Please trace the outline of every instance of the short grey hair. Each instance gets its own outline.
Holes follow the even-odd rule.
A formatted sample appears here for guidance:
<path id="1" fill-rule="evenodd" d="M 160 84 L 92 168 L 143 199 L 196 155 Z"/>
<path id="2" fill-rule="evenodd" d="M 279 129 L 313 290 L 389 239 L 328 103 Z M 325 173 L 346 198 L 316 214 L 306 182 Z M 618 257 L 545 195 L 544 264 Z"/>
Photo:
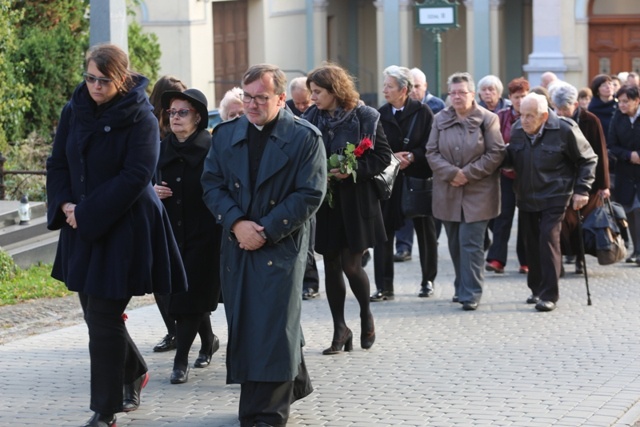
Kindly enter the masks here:
<path id="1" fill-rule="evenodd" d="M 482 78 L 478 83 L 478 88 L 481 89 L 489 87 L 494 87 L 498 94 L 502 94 L 504 89 L 503 83 L 501 81 L 497 76 L 493 75 L 487 75 Z"/>
<path id="2" fill-rule="evenodd" d="M 415 67 L 410 70 L 414 80 L 414 85 L 418 82 L 427 82 L 426 76 L 424 72 L 418 68 L 416 67 Z"/>
<path id="3" fill-rule="evenodd" d="M 467 72 L 456 72 L 450 76 L 447 80 L 447 86 L 450 91 L 450 85 L 458 83 L 467 83 L 467 87 L 470 92 L 475 92 L 475 84 L 473 78 L 471 74 Z"/>
<path id="4" fill-rule="evenodd" d="M 566 82 L 559 83 L 555 83 L 552 87 L 551 94 L 552 103 L 558 108 L 563 108 L 568 107 L 573 105 L 577 102 L 578 98 L 578 90 L 572 85 Z"/>
<path id="5" fill-rule="evenodd" d="M 295 78 L 291 80 L 289 87 L 289 95 L 291 95 L 294 91 L 298 90 L 302 90 L 308 92 L 308 89 L 306 85 L 307 77 L 305 76 L 301 76 Z"/>
<path id="6" fill-rule="evenodd" d="M 548 111 L 548 105 L 547 98 L 543 95 L 538 94 L 533 92 L 531 92 L 524 97 L 521 102 L 521 105 L 525 103 L 531 102 L 535 102 L 537 106 L 537 110 L 540 115 Z"/>
<path id="7" fill-rule="evenodd" d="M 392 65 L 383 70 L 383 75 L 386 77 L 390 77 L 395 78 L 400 88 L 400 89 L 407 88 L 407 93 L 411 92 L 414 86 L 413 81 L 413 77 L 409 68 Z"/>

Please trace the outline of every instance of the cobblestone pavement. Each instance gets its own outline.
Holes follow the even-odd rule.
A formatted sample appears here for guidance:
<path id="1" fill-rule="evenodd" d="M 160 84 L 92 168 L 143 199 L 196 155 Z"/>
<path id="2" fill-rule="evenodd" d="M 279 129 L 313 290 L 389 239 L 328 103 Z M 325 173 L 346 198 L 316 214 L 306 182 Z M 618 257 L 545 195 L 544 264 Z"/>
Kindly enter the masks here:
<path id="1" fill-rule="evenodd" d="M 555 312 L 539 313 L 523 302 L 529 294 L 524 275 L 517 274 L 517 265 L 509 264 L 504 274 L 485 273 L 485 292 L 478 311 L 463 312 L 459 304 L 451 303 L 453 271 L 443 234 L 440 245 L 440 269 L 433 298 L 418 298 L 419 268 L 416 245 L 412 261 L 396 264 L 396 300 L 372 304 L 378 340 L 369 352 L 356 347 L 352 353 L 324 357 L 320 352 L 330 344 L 332 333 L 331 317 L 324 292 L 315 300 L 303 302 L 303 327 L 306 339 L 305 358 L 316 390 L 310 397 L 293 405 L 289 426 L 567 426 L 635 426 L 640 417 L 640 318 L 638 314 L 640 269 L 634 265 L 597 266 L 594 257 L 587 258 L 593 305 L 587 306 L 584 279 L 569 271 L 561 283 L 561 299 Z M 89 364 L 86 327 L 81 322 L 78 305 L 71 297 L 64 302 L 75 317 L 54 322 L 40 334 L 41 326 L 31 326 L 12 334 L 8 321 L 21 309 L 0 310 L 0 320 L 4 322 L 4 344 L 0 345 L 0 366 L 5 376 L 0 394 L 0 426 L 80 426 L 89 416 Z M 173 353 L 152 353 L 152 347 L 164 334 L 160 315 L 148 296 L 140 308 L 128 310 L 128 329 L 148 362 L 152 379 L 142 393 L 142 407 L 136 412 L 118 415 L 118 426 L 237 426 L 238 385 L 225 385 L 225 345 L 227 340 L 223 308 L 212 314 L 214 329 L 223 344 L 209 368 L 191 370 L 188 384 L 172 386 L 169 382 Z M 346 305 L 348 323 L 357 339 L 360 329 L 357 303 L 350 293 Z M 200 344 L 196 338 L 190 360 L 194 361 Z M 371 264 L 366 269 L 373 277 Z"/>

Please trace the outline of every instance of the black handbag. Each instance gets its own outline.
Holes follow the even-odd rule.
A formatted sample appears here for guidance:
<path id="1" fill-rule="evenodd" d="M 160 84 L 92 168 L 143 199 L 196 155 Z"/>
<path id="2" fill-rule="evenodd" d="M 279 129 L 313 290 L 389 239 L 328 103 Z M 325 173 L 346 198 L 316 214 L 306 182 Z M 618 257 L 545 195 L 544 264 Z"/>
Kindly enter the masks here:
<path id="1" fill-rule="evenodd" d="M 377 195 L 380 200 L 387 200 L 391 197 L 393 186 L 394 184 L 400 169 L 400 160 L 392 153 L 389 165 L 381 172 L 373 177 L 374 188 L 375 188 Z"/>
<path id="2" fill-rule="evenodd" d="M 406 176 L 403 179 L 402 200 L 401 198 L 402 211 L 406 218 L 424 217 L 432 215 L 432 200 L 433 178 L 418 178 Z"/>

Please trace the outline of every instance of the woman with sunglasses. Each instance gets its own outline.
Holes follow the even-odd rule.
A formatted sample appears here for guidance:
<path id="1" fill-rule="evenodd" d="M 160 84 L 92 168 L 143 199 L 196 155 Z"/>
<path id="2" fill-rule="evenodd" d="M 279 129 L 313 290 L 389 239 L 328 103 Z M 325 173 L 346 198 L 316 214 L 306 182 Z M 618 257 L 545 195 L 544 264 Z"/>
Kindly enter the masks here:
<path id="1" fill-rule="evenodd" d="M 155 190 L 168 212 L 175 238 L 178 244 L 187 275 L 189 288 L 186 293 L 174 294 L 169 297 L 169 314 L 176 319 L 176 342 L 177 348 L 170 381 L 173 385 L 187 382 L 189 373 L 188 356 L 196 335 L 200 334 L 201 348 L 193 367 L 203 368 L 209 365 L 213 354 L 220 348 L 219 340 L 213 333 L 210 320 L 210 313 L 216 310 L 220 292 L 219 266 L 221 229 L 202 199 L 203 190 L 200 182 L 204 161 L 211 144 L 211 136 L 207 130 L 208 109 L 206 96 L 196 88 L 183 91 L 167 91 L 162 94 L 162 106 L 168 114 L 171 132 L 162 140 Z"/>
<path id="2" fill-rule="evenodd" d="M 64 282 L 71 291 L 78 292 L 89 334 L 89 351 L 91 363 L 91 409 L 95 413 L 83 426 L 115 426 L 117 412 L 134 410 L 138 408 L 140 392 L 148 380 L 147 366 L 125 327 L 124 311 L 131 297 L 156 292 L 167 293 L 187 290 L 185 273 L 166 213 L 151 184 L 159 153 L 158 125 L 145 92 L 148 81 L 145 77 L 129 71 L 127 54 L 115 45 L 106 44 L 94 47 L 87 55 L 85 81 L 78 86 L 62 112 L 50 157 L 47 164 L 48 229 L 61 231 L 52 277 Z M 127 396 L 135 401 L 123 401 Z"/>

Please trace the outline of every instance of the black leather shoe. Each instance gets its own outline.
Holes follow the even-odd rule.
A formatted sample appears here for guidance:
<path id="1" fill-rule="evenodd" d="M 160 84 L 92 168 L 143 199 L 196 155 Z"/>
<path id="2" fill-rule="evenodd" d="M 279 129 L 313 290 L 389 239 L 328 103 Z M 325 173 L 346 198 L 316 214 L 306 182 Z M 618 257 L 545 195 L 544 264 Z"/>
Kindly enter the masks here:
<path id="1" fill-rule="evenodd" d="M 208 353 L 203 352 L 199 352 L 199 356 L 197 358 L 194 363 L 194 368 L 204 368 L 210 365 L 211 359 L 213 354 L 219 349 L 220 345 L 219 338 L 214 335 L 212 347 L 211 351 Z"/>
<path id="2" fill-rule="evenodd" d="M 370 296 L 370 301 L 373 302 L 379 302 L 383 301 L 394 300 L 394 293 L 389 291 L 382 291 L 378 290 Z"/>
<path id="3" fill-rule="evenodd" d="M 434 292 L 434 286 L 432 282 L 428 280 L 425 284 L 421 285 L 421 288 L 418 296 L 423 298 L 432 296 Z"/>
<path id="4" fill-rule="evenodd" d="M 556 304 L 554 302 L 541 300 L 535 305 L 535 309 L 542 312 L 547 312 L 552 311 L 556 308 Z"/>
<path id="5" fill-rule="evenodd" d="M 111 427 L 111 426 L 115 427 L 117 418 L 115 414 L 106 414 L 94 413 L 91 419 L 90 419 L 81 427 Z"/>
<path id="6" fill-rule="evenodd" d="M 537 304 L 540 300 L 540 298 L 538 296 L 532 295 L 531 296 L 527 298 L 526 303 L 529 304 Z"/>
<path id="7" fill-rule="evenodd" d="M 189 367 L 186 367 L 186 369 L 173 369 L 170 379 L 171 384 L 182 384 L 188 382 Z"/>
<path id="8" fill-rule="evenodd" d="M 565 255 L 564 259 L 564 263 L 567 264 L 573 264 L 576 260 L 576 256 L 574 255 Z"/>
<path id="9" fill-rule="evenodd" d="M 462 308 L 466 311 L 475 311 L 478 307 L 478 303 L 474 302 L 464 302 Z"/>
<path id="10" fill-rule="evenodd" d="M 455 294 L 452 298 L 452 302 L 455 303 L 461 302 L 459 300 L 459 297 L 456 295 Z"/>
<path id="11" fill-rule="evenodd" d="M 168 334 L 153 348 L 154 353 L 155 352 L 164 352 L 168 351 L 173 350 L 176 348 L 176 340 L 174 335 Z"/>
<path id="12" fill-rule="evenodd" d="M 398 251 L 394 256 L 394 262 L 399 262 L 410 261 L 412 258 L 411 253 L 408 251 Z"/>
<path id="13" fill-rule="evenodd" d="M 639 257 L 638 254 L 634 253 L 630 256 L 630 257 L 626 259 L 626 263 L 636 263 Z"/>
<path id="14" fill-rule="evenodd" d="M 581 261 L 576 261 L 575 268 L 575 274 L 584 274 L 584 270 L 583 265 Z"/>
<path id="15" fill-rule="evenodd" d="M 255 423 L 255 427 L 273 427 L 272 425 L 262 421 L 259 421 Z"/>
<path id="16" fill-rule="evenodd" d="M 147 372 L 130 384 L 125 384 L 123 394 L 123 412 L 131 412 L 137 410 L 140 404 L 140 394 L 142 389 L 147 385 L 149 378 L 149 374 Z"/>
<path id="17" fill-rule="evenodd" d="M 366 267 L 366 266 L 371 259 L 371 254 L 369 250 L 366 250 L 363 254 L 361 262 L 361 264 L 363 268 Z"/>
<path id="18" fill-rule="evenodd" d="M 319 296 L 319 292 L 316 290 L 312 288 L 308 288 L 303 291 L 302 299 L 304 300 L 308 300 L 313 299 Z"/>

